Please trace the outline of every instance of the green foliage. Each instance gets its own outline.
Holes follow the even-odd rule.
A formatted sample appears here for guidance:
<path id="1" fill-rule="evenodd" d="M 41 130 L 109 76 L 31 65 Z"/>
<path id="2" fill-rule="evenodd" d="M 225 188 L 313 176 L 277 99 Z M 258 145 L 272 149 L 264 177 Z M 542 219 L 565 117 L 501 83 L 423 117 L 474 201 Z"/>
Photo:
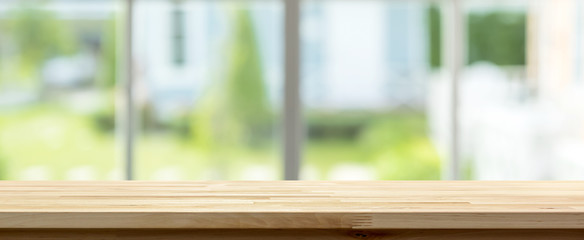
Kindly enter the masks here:
<path id="1" fill-rule="evenodd" d="M 197 140 L 197 144 L 206 148 L 214 148 L 218 146 L 246 146 L 251 147 L 265 144 L 270 134 L 272 117 L 263 78 L 259 50 L 257 44 L 252 21 L 248 10 L 239 8 L 234 11 L 233 23 L 235 31 L 232 37 L 233 41 L 229 45 L 229 62 L 226 77 L 211 87 L 198 105 L 194 116 L 193 133 Z"/>
<path id="2" fill-rule="evenodd" d="M 480 61 L 488 61 L 498 65 L 525 65 L 526 37 L 526 17 L 524 13 L 504 12 L 491 12 L 483 14 L 476 13 L 470 15 L 468 34 L 469 42 L 468 51 L 469 63 Z"/>
<path id="3" fill-rule="evenodd" d="M 377 179 L 392 180 L 435 180 L 440 179 L 440 160 L 439 156 L 427 135 L 428 130 L 426 119 L 422 114 L 407 112 L 373 113 L 342 112 L 338 113 L 317 114 L 313 113 L 309 114 L 309 128 L 314 133 L 309 133 L 310 138 L 306 148 L 306 163 L 316 165 L 321 171 L 321 175 L 326 176 L 329 171 L 336 166 L 343 163 L 349 163 L 367 166 L 375 166 Z M 352 134 L 343 134 L 348 132 Z"/>
<path id="4" fill-rule="evenodd" d="M 305 163 L 315 166 L 324 178 L 336 166 L 346 163 L 375 167 L 376 178 L 386 180 L 420 180 L 440 179 L 440 160 L 427 135 L 427 123 L 423 115 L 401 112 L 391 113 L 361 113 L 358 119 L 354 113 L 344 114 L 325 114 L 326 118 L 319 119 L 313 116 L 315 122 L 323 122 L 333 118 L 346 119 L 349 126 L 355 126 L 356 122 L 363 123 L 357 136 L 350 138 L 328 138 L 308 139 L 306 146 Z M 106 179 L 111 170 L 115 167 L 114 155 L 115 145 L 114 137 L 92 127 L 89 117 L 48 105 L 39 105 L 34 107 L 3 116 L 0 120 L 0 145 L 3 151 L 0 156 L 4 160 L 4 166 L 0 166 L 0 178 L 15 179 L 20 172 L 34 166 L 47 166 L 52 174 L 52 179 L 66 179 L 67 172 L 72 168 L 78 166 L 95 166 L 99 179 Z M 214 168 L 220 171 L 217 179 L 237 179 L 241 169 L 252 164 L 268 165 L 275 169 L 279 169 L 272 161 L 275 155 L 273 146 L 269 148 L 255 149 L 238 146 L 231 148 L 215 143 L 212 155 L 200 145 L 193 146 L 190 142 L 179 139 L 174 135 L 141 136 L 137 153 L 139 179 L 148 179 L 161 169 L 177 166 L 188 172 L 185 179 L 199 179 Z M 229 129 L 220 129 L 219 133 L 230 134 Z M 341 128 L 344 121 L 335 122 L 336 127 Z M 206 123 L 216 123 L 211 120 Z"/>
<path id="5" fill-rule="evenodd" d="M 1 155 L 0 154 L 0 180 L 8 180 L 7 175 L 7 169 L 8 171 L 7 163 L 8 163 L 5 158 Z M 1 154 L 1 151 L 0 153 Z"/>
<path id="6" fill-rule="evenodd" d="M 7 77 L 1 81 L 11 81 L 11 83 L 19 82 L 22 86 L 37 87 L 40 85 L 39 78 L 40 71 L 43 63 L 50 58 L 60 55 L 72 54 L 77 51 L 78 46 L 73 33 L 65 21 L 61 21 L 51 12 L 43 9 L 45 1 L 19 1 L 20 5 L 9 11 L 5 17 L 0 22 L 0 41 L 10 47 L 12 51 L 3 55 L 4 58 L 2 62 L 7 64 L 0 66 L 1 75 Z M 15 150 L 7 148 L 7 144 L 0 144 L 4 149 L 0 155 L 0 179 L 7 179 L 9 173 L 6 169 L 9 160 L 15 161 L 14 155 L 7 154 Z M 8 134 L 12 129 L 1 128 L 4 134 Z M 25 132 L 23 136 L 29 137 L 37 133 Z M 28 148 L 27 152 L 36 152 L 37 148 L 32 151 Z M 11 119 L 3 115 L 2 120 Z M 15 159 L 23 159 L 23 156 Z"/>
<path id="7" fill-rule="evenodd" d="M 475 174 L 476 176 L 475 172 L 476 166 L 475 168 L 474 163 L 473 159 L 466 158 L 468 159 L 463 159 L 461 169 L 462 167 L 461 174 L 462 172 L 461 180 L 471 180 L 476 179 Z"/>
<path id="8" fill-rule="evenodd" d="M 272 117 L 264 83 L 261 64 L 260 54 L 256 39 L 252 20 L 249 11 L 244 9 L 237 9 L 235 13 L 235 34 L 233 37 L 234 41 L 231 45 L 231 54 L 225 88 L 226 93 L 227 111 L 231 112 L 234 120 L 244 125 L 243 132 L 243 140 L 252 144 L 257 144 L 266 138 L 270 132 L 270 124 Z"/>
<path id="9" fill-rule="evenodd" d="M 106 24 L 103 31 L 102 44 L 102 54 L 100 60 L 100 66 L 99 77 L 101 84 L 104 88 L 110 89 L 115 87 L 118 73 L 118 66 L 117 68 L 118 59 L 116 50 L 117 46 L 117 41 L 116 26 L 117 22 L 116 18 L 111 18 Z"/>
<path id="10" fill-rule="evenodd" d="M 367 125 L 366 128 L 360 137 L 360 144 L 370 152 L 377 152 L 385 150 L 389 146 L 397 146 L 400 144 L 410 142 L 420 138 L 427 138 L 426 133 L 427 133 L 426 120 L 422 114 L 406 113 L 396 113 L 394 114 L 388 114 L 379 116 L 373 119 L 372 123 Z"/>
<path id="11" fill-rule="evenodd" d="M 102 134 L 113 134 L 115 130 L 116 126 L 115 116 L 116 112 L 115 107 L 115 93 L 112 89 L 108 91 L 104 91 L 103 94 L 107 96 L 104 98 L 105 104 L 99 109 L 95 112 L 89 116 L 98 132 Z"/>
<path id="12" fill-rule="evenodd" d="M 237 166 L 243 164 L 233 159 L 240 159 L 248 154 L 268 149 L 271 142 L 272 115 L 263 78 L 259 48 L 256 39 L 252 20 L 249 12 L 243 5 L 233 10 L 233 31 L 227 50 L 228 58 L 227 73 L 221 77 L 211 86 L 207 90 L 196 105 L 192 117 L 190 129 L 196 147 L 207 154 L 215 168 L 217 178 L 222 179 L 232 176 L 234 172 L 238 172 Z"/>
<path id="13" fill-rule="evenodd" d="M 429 48 L 430 66 L 433 68 L 437 68 L 441 66 L 441 51 L 442 47 L 441 28 L 441 22 L 440 9 L 436 4 L 432 4 L 428 9 L 427 16 L 427 21 L 429 40 L 430 38 L 429 44 Z"/>
<path id="14" fill-rule="evenodd" d="M 372 165 L 376 167 L 378 175 L 378 179 L 385 180 L 440 180 L 440 162 L 437 153 L 428 138 L 417 138 L 390 147 L 385 151 L 379 154 Z"/>
<path id="15" fill-rule="evenodd" d="M 307 116 L 308 138 L 316 140 L 337 139 L 341 139 L 354 140 L 373 117 L 371 113 L 356 111 L 344 111 L 342 112 L 309 112 Z"/>
<path id="16" fill-rule="evenodd" d="M 57 19 L 55 15 L 49 11 L 42 9 L 43 1 L 22 1 L 21 6 L 10 12 L 2 27 L 9 35 L 13 43 L 15 43 L 18 50 L 18 55 L 12 56 L 14 61 L 18 63 L 18 68 L 14 74 L 20 79 L 31 80 L 36 78 L 42 63 L 51 57 L 59 55 L 75 53 L 78 47 L 73 33 L 64 21 Z"/>
<path id="17" fill-rule="evenodd" d="M 402 113 L 396 112 L 396 113 L 379 117 L 366 128 L 361 135 L 359 143 L 366 152 L 372 153 L 372 165 L 377 167 L 378 179 L 395 180 L 436 180 L 440 179 L 440 158 L 428 136 L 427 122 L 425 118 L 422 114 L 412 113 Z"/>
<path id="18" fill-rule="evenodd" d="M 496 12 L 476 13 L 471 13 L 467 15 L 467 24 L 468 64 L 480 61 L 488 61 L 497 65 L 524 65 L 526 52 L 526 17 L 524 12 L 516 12 L 494 11 Z M 432 5 L 427 11 L 429 43 L 429 63 L 431 67 L 436 68 L 441 66 L 442 45 L 441 13 L 439 9 L 436 5 Z"/>
<path id="19" fill-rule="evenodd" d="M 11 112 L 0 117 L 0 146 L 2 150 L 0 164 L 0 169 L 6 167 L 1 177 L 5 179 L 16 179 L 20 173 L 30 167 L 39 166 L 46 166 L 54 180 L 65 180 L 70 169 L 81 166 L 90 166 L 94 168 L 99 179 L 106 179 L 115 166 L 115 144 L 113 136 L 106 136 L 91 127 L 91 123 L 87 117 L 49 104 L 40 104 L 35 106 Z"/>

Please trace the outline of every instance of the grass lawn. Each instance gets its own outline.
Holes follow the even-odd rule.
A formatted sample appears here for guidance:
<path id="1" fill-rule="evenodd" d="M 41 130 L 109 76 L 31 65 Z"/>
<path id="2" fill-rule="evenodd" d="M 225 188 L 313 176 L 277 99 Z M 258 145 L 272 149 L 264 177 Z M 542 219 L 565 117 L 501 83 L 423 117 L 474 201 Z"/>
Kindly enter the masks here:
<path id="1" fill-rule="evenodd" d="M 392 113 L 378 115 L 369 117 L 361 129 L 350 138 L 313 138 L 309 140 L 305 150 L 304 163 L 318 169 L 319 179 L 328 179 L 334 168 L 340 165 L 368 167 L 372 172 L 372 179 L 389 180 L 440 180 L 440 157 L 428 137 L 427 132 L 426 121 L 423 115 L 412 113 Z M 332 116 L 337 118 L 340 116 Z"/>
<path id="2" fill-rule="evenodd" d="M 122 179 L 123 167 L 121 141 L 116 141 L 115 134 L 105 132 L 96 127 L 90 116 L 75 113 L 49 105 L 42 105 L 21 110 L 0 113 L 0 179 L 47 179 L 51 180 L 90 179 L 109 180 Z M 316 179 L 330 179 L 330 173 L 338 166 L 345 164 L 368 167 L 374 170 L 374 179 L 440 179 L 440 160 L 425 132 L 425 121 L 422 116 L 412 115 L 397 117 L 390 115 L 381 117 L 370 122 L 352 139 L 317 139 L 309 138 L 305 146 L 304 164 L 316 170 Z M 136 139 L 136 179 L 149 180 L 161 179 L 174 180 L 218 179 L 236 180 L 241 179 L 281 179 L 281 147 L 277 144 L 259 149 L 248 149 L 241 147 L 222 148 L 211 151 L 198 149 L 192 141 L 179 138 L 172 134 L 158 134 L 154 135 L 143 135 Z"/>
<path id="3" fill-rule="evenodd" d="M 4 169 L 1 178 L 6 179 L 50 179 L 59 180 L 68 179 L 75 174 L 74 169 L 92 168 L 91 173 L 87 173 L 88 177 L 98 179 L 108 179 L 120 174 L 115 172 L 117 168 L 115 143 L 113 134 L 103 134 L 97 131 L 86 116 L 74 114 L 70 112 L 49 106 L 40 106 L 21 110 L 16 110 L 9 112 L 2 112 L 0 119 L 0 160 Z"/>

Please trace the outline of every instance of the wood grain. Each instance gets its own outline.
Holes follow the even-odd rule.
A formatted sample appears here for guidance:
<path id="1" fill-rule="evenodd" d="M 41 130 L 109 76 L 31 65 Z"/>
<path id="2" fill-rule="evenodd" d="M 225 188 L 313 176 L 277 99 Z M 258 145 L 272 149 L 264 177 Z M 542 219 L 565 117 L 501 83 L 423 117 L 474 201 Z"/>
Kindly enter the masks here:
<path id="1" fill-rule="evenodd" d="M 133 230 L 123 229 L 111 230 L 67 229 L 57 230 L 35 229 L 0 230 L 0 239 L 21 240 L 63 240 L 67 239 L 100 240 L 187 240 L 196 239 L 221 240 L 227 239 L 240 240 L 274 239 L 287 240 L 354 240 L 358 239 L 367 240 L 551 240 L 579 240 L 584 239 L 584 230 L 498 230 L 494 229 L 472 230 L 367 230 L 362 231 L 334 229 L 330 230 L 322 229 L 277 230 L 263 229 L 236 230 L 232 229 L 210 230 Z"/>
<path id="2" fill-rule="evenodd" d="M 584 229 L 584 182 L 402 182 L 384 181 L 350 182 L 315 182 L 293 181 L 259 182 L 29 182 L 6 182 L 0 182 L 0 229 L 142 229 L 146 228 L 163 229 L 352 229 L 356 230 L 381 229 Z"/>

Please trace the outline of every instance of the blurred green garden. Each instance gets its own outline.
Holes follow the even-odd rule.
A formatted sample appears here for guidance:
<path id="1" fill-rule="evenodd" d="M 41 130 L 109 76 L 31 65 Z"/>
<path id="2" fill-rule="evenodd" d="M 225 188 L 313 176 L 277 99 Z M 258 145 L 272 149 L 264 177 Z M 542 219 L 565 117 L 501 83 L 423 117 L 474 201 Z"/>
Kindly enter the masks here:
<path id="1" fill-rule="evenodd" d="M 24 3 L 3 16 L 0 20 L 0 101 L 0 124 L 0 179 L 102 179 L 106 180 L 123 179 L 123 132 L 117 128 L 121 118 L 115 111 L 122 96 L 116 79 L 119 74 L 118 60 L 119 40 L 115 30 L 117 16 L 112 13 L 110 20 L 66 20 L 41 6 Z M 247 169 L 259 169 L 250 173 L 263 175 L 260 179 L 281 179 L 280 110 L 268 101 L 260 56 L 260 50 L 249 11 L 242 9 L 229 11 L 234 29 L 227 48 L 229 59 L 225 68 L 227 73 L 201 95 L 191 108 L 169 120 L 162 121 L 155 116 L 152 102 L 142 102 L 137 105 L 138 121 L 135 162 L 136 179 L 248 179 Z M 369 167 L 372 174 L 371 179 L 392 180 L 423 180 L 440 179 L 441 158 L 430 139 L 425 110 L 405 108 L 386 111 L 324 111 L 312 110 L 305 113 L 306 126 L 303 167 L 311 169 L 308 179 L 328 179 L 338 165 Z M 57 57 L 71 57 L 88 51 L 95 59 L 96 71 L 90 78 L 68 85 L 49 84 L 43 78 L 42 68 L 48 61 Z M 436 68 L 439 64 L 439 25 L 430 23 L 428 30 L 432 39 L 430 61 Z M 498 54 L 490 51 L 471 50 L 472 59 L 480 59 L 482 54 Z M 489 19 L 482 16 L 471 17 L 470 24 L 483 24 L 480 28 L 489 28 L 479 19 Z M 428 18 L 438 22 L 435 10 L 429 9 Z M 503 25 L 513 29 L 514 21 L 502 21 Z M 474 38 L 470 39 L 481 45 L 482 37 Z M 496 17 L 487 21 L 499 23 Z M 500 34 L 513 34 L 511 29 Z"/>

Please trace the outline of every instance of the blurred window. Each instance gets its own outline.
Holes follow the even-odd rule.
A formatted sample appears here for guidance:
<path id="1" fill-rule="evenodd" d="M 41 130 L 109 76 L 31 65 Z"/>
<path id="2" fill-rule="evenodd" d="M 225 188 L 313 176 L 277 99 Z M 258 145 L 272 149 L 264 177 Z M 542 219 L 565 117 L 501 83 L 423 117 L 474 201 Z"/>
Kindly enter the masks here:
<path id="1" fill-rule="evenodd" d="M 173 42 L 172 40 L 173 57 L 174 63 L 178 66 L 182 66 L 185 61 L 185 31 L 184 27 L 185 23 L 185 18 L 184 13 L 179 3 L 175 3 L 175 7 L 172 11 L 172 26 L 173 31 L 172 36 Z"/>
<path id="2" fill-rule="evenodd" d="M 0 6 L 0 179 L 29 180 L 123 179 L 122 161 L 130 162 L 136 179 L 151 180 L 275 180 L 283 178 L 283 161 L 300 160 L 299 179 L 330 180 L 366 179 L 397 180 L 444 179 L 456 174 L 461 179 L 498 180 L 535 180 L 584 179 L 584 22 L 584 3 L 578 0 L 451 1 L 449 5 L 434 1 L 332 0 L 308 0 L 292 3 L 300 5 L 299 11 L 284 15 L 289 2 L 269 0 L 235 0 L 213 1 L 187 0 L 111 0 L 89 1 L 53 0 L 3 0 Z M 290 113 L 302 121 L 302 139 L 291 138 L 282 130 L 297 126 L 282 126 L 284 113 Z M 297 42 L 300 48 L 300 70 L 285 62 L 285 51 Z M 284 23 L 291 20 L 300 26 L 298 36 Z M 284 84 L 285 79 L 299 84 L 299 97 L 290 84 Z M 298 97 L 301 103 L 286 102 L 285 96 Z M 124 78 L 131 62 L 133 80 Z M 134 107 L 135 112 L 126 111 L 127 103 Z M 126 124 L 136 131 L 123 131 Z M 301 151 L 286 151 L 302 145 Z M 129 86 L 134 96 L 126 95 Z M 133 35 L 131 43 L 124 36 Z"/>

